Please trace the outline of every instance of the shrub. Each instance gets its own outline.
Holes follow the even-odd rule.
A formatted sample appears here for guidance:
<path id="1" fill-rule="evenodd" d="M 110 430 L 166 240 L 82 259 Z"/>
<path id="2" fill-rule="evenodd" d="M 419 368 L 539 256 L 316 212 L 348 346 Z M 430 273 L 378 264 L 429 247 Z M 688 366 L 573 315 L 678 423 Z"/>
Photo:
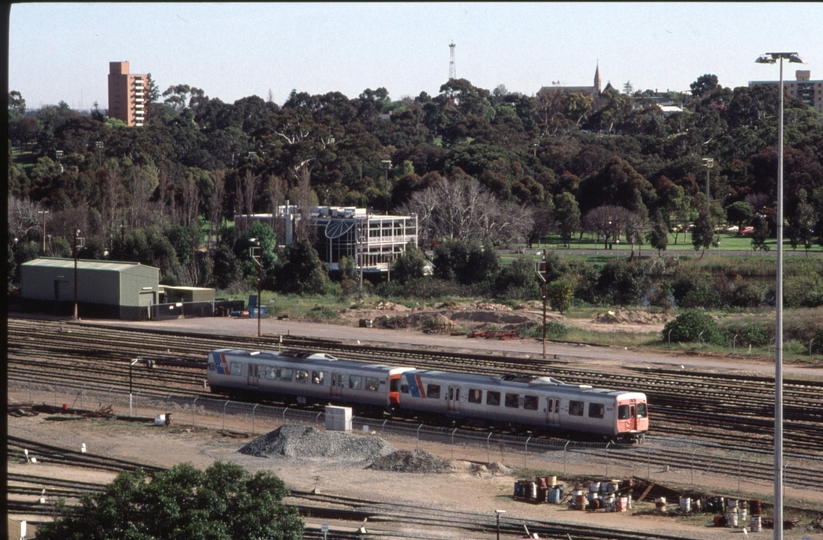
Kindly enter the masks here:
<path id="1" fill-rule="evenodd" d="M 326 306 L 315 306 L 309 311 L 308 316 L 315 318 L 328 320 L 330 319 L 334 319 L 338 317 L 338 313 Z"/>
<path id="2" fill-rule="evenodd" d="M 811 348 L 813 352 L 818 353 L 818 354 L 823 353 L 823 328 L 817 328 L 815 331 Z"/>
<path id="3" fill-rule="evenodd" d="M 711 344 L 719 344 L 723 341 L 718 324 L 711 316 L 701 311 L 690 309 L 685 311 L 674 320 L 666 324 L 662 333 L 662 337 L 664 341 L 670 340 L 673 342 L 696 342 L 701 341 Z"/>
<path id="4" fill-rule="evenodd" d="M 760 326 L 753 324 L 749 324 L 742 332 L 740 336 L 744 345 L 760 346 L 764 346 L 768 344 L 770 340 L 770 335 L 769 331 Z"/>
<path id="5" fill-rule="evenodd" d="M 567 312 L 571 305 L 571 300 L 573 296 L 575 287 L 574 283 L 567 279 L 560 279 L 548 284 L 546 289 L 547 299 L 552 308 L 561 313 Z"/>
<path id="6" fill-rule="evenodd" d="M 754 308 L 763 306 L 767 288 L 764 284 L 745 282 L 739 282 L 729 291 L 728 298 L 728 302 L 732 307 L 749 308 Z"/>

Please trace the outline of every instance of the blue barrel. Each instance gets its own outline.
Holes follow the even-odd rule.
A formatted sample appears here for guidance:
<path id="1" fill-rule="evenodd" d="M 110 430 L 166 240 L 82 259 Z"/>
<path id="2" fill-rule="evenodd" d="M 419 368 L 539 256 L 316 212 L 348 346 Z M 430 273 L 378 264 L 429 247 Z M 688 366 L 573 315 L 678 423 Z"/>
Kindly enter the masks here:
<path id="1" fill-rule="evenodd" d="M 548 498 L 548 502 L 555 504 L 560 503 L 563 497 L 564 487 L 563 485 L 557 485 L 549 488 Z"/>

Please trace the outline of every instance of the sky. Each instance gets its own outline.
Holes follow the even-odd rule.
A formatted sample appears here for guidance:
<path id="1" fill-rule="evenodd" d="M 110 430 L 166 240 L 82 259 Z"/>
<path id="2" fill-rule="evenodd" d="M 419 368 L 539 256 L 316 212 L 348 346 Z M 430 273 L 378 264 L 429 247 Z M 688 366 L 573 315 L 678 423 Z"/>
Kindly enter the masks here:
<path id="1" fill-rule="evenodd" d="M 161 92 L 172 85 L 185 84 L 202 89 L 207 96 L 230 103 L 253 94 L 281 105 L 293 89 L 313 95 L 339 91 L 351 99 L 369 88 L 385 87 L 393 100 L 426 92 L 434 97 L 449 77 L 450 43 L 454 42 L 456 76 L 490 91 L 503 84 L 508 91 L 531 95 L 558 80 L 562 86 L 591 86 L 598 64 L 604 87 L 608 81 L 619 90 L 629 81 L 634 90 L 684 90 L 702 74 L 715 74 L 723 87 L 746 86 L 750 80 L 778 80 L 779 66 L 755 64 L 756 57 L 767 52 L 798 52 L 807 65 L 784 64 L 784 80 L 793 80 L 797 69 L 811 70 L 811 80 L 823 80 L 823 3 L 707 3 L 703 2 L 639 3 L 540 2 L 472 3 L 68 3 L 13 3 L 10 13 L 9 42 L 9 91 L 20 91 L 30 110 L 65 101 L 73 109 L 107 108 L 107 77 L 111 61 L 129 61 L 132 74 L 150 73 Z"/>

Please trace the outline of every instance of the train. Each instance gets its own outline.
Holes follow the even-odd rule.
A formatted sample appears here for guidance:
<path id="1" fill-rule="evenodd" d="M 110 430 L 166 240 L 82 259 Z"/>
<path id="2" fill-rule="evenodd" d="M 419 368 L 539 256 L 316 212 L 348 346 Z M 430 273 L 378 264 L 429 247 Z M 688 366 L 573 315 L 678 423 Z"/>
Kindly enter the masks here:
<path id="1" fill-rule="evenodd" d="M 394 417 L 415 418 L 441 424 L 455 424 L 537 434 L 585 434 L 622 442 L 642 442 L 650 426 L 646 395 L 641 392 L 619 391 L 583 385 L 567 384 L 551 377 L 511 374 L 496 376 L 421 369 L 343 360 L 322 352 L 287 350 L 273 352 L 232 349 L 218 349 L 210 352 L 208 358 L 208 381 L 211 392 L 235 396 L 261 395 L 297 404 L 330 404 L 351 406 L 356 414 L 388 414 Z"/>

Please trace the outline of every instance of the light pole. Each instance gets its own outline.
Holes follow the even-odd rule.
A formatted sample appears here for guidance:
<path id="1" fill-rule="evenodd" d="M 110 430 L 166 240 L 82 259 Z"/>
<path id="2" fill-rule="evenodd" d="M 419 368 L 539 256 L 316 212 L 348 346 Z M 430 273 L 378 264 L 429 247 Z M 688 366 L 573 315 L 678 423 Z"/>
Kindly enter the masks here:
<path id="1" fill-rule="evenodd" d="M 542 261 L 537 262 L 537 274 L 542 283 L 543 320 L 542 339 L 543 345 L 542 358 L 546 359 L 546 322 L 547 286 L 546 282 L 547 268 L 547 251 L 545 248 L 543 251 Z"/>
<path id="2" fill-rule="evenodd" d="M 710 169 L 713 168 L 713 163 L 714 159 L 705 157 L 702 158 L 703 166 L 706 167 L 707 172 L 706 187 L 706 213 L 708 218 L 709 214 L 710 204 Z"/>
<path id="3" fill-rule="evenodd" d="M 779 60 L 780 70 L 779 103 L 778 149 L 777 206 L 776 226 L 777 246 L 776 290 L 775 296 L 776 310 L 775 351 L 775 426 L 774 455 L 774 540 L 783 540 L 783 473 L 782 469 L 783 451 L 782 363 L 783 343 L 782 313 L 783 295 L 783 134 L 783 110 L 784 98 L 783 75 L 783 59 L 787 60 L 791 63 L 805 63 L 796 52 L 774 52 L 761 55 L 755 62 L 773 64 Z"/>
<path id="4" fill-rule="evenodd" d="M 250 241 L 255 245 L 250 248 L 250 255 L 257 265 L 258 269 L 257 289 L 258 293 L 257 298 L 257 309 L 258 331 L 258 337 L 261 337 L 261 295 L 262 273 L 262 262 L 260 259 L 261 242 L 255 238 L 251 238 Z"/>
<path id="5" fill-rule="evenodd" d="M 500 520 L 501 514 L 506 513 L 506 511 L 504 510 L 495 510 L 496 514 L 496 522 L 497 536 L 497 540 L 500 540 Z"/>
<path id="6" fill-rule="evenodd" d="M 50 214 L 48 210 L 44 210 L 42 211 L 38 211 L 38 214 L 42 214 L 43 216 L 43 253 L 45 256 L 46 250 L 46 214 Z"/>
<path id="7" fill-rule="evenodd" d="M 121 261 L 125 261 L 124 252 L 124 248 L 125 244 L 124 241 L 125 227 L 123 223 L 121 223 L 119 227 L 120 228 L 121 236 Z"/>
<path id="8" fill-rule="evenodd" d="M 73 250 L 74 254 L 74 321 L 78 320 L 78 316 L 79 312 L 78 307 L 78 273 L 77 269 L 78 265 L 78 248 L 81 242 L 80 234 L 81 232 L 78 228 L 75 233 Z"/>
<path id="9" fill-rule="evenodd" d="M 132 417 L 132 380 L 133 382 L 132 373 L 132 367 L 141 359 L 138 357 L 130 360 L 129 373 L 129 417 Z"/>

